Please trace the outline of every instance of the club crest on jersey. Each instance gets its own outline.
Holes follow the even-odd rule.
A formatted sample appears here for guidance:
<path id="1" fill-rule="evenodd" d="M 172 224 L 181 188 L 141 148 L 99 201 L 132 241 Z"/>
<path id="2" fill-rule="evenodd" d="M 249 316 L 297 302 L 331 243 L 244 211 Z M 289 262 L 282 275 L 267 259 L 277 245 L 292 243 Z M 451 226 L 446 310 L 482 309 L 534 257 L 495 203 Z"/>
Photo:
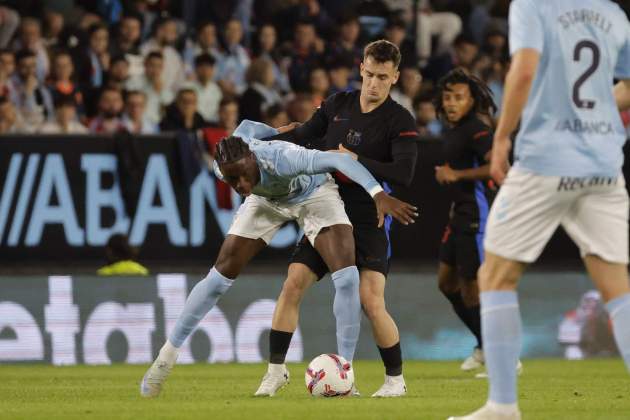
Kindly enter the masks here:
<path id="1" fill-rule="evenodd" d="M 362 139 L 361 137 L 361 133 L 357 131 L 353 130 L 349 130 L 349 131 L 346 138 L 347 143 L 350 145 L 356 146 L 360 144 Z"/>

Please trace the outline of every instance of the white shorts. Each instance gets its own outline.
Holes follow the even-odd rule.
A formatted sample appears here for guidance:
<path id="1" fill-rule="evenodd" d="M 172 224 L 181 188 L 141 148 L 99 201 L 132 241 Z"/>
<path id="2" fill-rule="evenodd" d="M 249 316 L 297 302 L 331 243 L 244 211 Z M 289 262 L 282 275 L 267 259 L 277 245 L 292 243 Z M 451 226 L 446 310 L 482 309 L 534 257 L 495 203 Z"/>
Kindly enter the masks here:
<path id="1" fill-rule="evenodd" d="M 323 228 L 339 224 L 352 225 L 345 212 L 344 204 L 338 193 L 338 187 L 331 178 L 315 190 L 305 201 L 294 204 L 278 204 L 260 196 L 252 195 L 248 196 L 238 210 L 227 233 L 251 239 L 262 239 L 268 244 L 283 224 L 289 221 L 296 221 L 304 232 L 310 242 L 314 247 L 314 241 L 318 234 Z"/>
<path id="2" fill-rule="evenodd" d="M 567 233 L 580 249 L 581 256 L 595 255 L 608 262 L 628 264 L 628 220 L 629 206 L 624 177 L 620 174 L 617 178 L 593 177 L 580 178 L 549 176 L 544 176 L 512 168 L 510 171 L 491 208 L 487 224 L 484 245 L 485 250 L 501 257 L 517 261 L 529 263 L 536 260 L 558 226 L 562 225 Z"/>

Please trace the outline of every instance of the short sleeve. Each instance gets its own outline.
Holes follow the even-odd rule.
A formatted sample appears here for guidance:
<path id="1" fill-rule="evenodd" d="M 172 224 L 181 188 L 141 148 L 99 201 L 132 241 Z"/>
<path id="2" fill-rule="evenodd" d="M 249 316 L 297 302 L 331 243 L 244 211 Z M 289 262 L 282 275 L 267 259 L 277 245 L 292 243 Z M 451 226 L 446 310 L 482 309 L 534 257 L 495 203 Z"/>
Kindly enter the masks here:
<path id="1" fill-rule="evenodd" d="M 623 44 L 618 57 L 617 64 L 615 68 L 615 77 L 619 79 L 630 79 L 630 24 L 626 19 L 626 28 L 625 43 Z"/>
<path id="2" fill-rule="evenodd" d="M 402 112 L 398 112 L 393 120 L 391 127 L 391 138 L 395 140 L 406 140 L 411 142 L 415 142 L 419 136 L 419 133 L 414 119 L 408 111 L 404 110 Z"/>
<path id="3" fill-rule="evenodd" d="M 509 17 L 509 42 L 511 55 L 513 55 L 518 51 L 525 48 L 530 48 L 542 53 L 544 41 L 544 29 L 541 17 L 539 11 L 532 0 L 515 0 L 510 4 Z"/>
<path id="4" fill-rule="evenodd" d="M 492 147 L 493 138 L 493 134 L 491 130 L 487 127 L 481 127 L 473 131 L 470 141 L 470 146 L 473 151 L 474 155 L 478 158 L 480 162 L 488 162 L 487 156 Z"/>

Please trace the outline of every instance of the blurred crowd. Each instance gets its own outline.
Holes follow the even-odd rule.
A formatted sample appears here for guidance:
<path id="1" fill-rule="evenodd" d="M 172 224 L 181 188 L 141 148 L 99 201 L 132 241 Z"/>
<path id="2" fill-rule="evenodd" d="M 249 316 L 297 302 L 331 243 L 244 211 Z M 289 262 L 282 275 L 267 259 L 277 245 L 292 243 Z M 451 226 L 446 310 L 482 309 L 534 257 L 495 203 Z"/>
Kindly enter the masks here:
<path id="1" fill-rule="evenodd" d="M 507 29 L 508 0 L 228 0 L 216 1 L 194 0 L 8 0 L 0 4 L 0 133 L 114 133 L 122 131 L 139 134 L 206 129 L 219 135 L 233 130 L 241 119 L 262 121 L 274 126 L 306 121 L 325 97 L 333 93 L 355 89 L 360 85 L 359 65 L 365 43 L 382 37 L 398 45 L 402 51 L 401 77 L 391 96 L 415 116 L 419 129 L 424 136 L 438 136 L 442 129 L 432 104 L 433 86 L 442 75 L 461 65 L 487 82 L 500 108 L 504 80 L 509 64 Z"/>

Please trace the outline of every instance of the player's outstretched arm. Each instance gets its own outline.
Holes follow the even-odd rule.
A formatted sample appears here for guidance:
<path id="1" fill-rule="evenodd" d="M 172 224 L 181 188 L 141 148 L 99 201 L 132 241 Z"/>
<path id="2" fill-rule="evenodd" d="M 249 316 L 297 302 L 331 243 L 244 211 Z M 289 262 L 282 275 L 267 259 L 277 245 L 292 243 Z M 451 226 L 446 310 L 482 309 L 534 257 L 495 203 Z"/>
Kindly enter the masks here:
<path id="1" fill-rule="evenodd" d="M 627 80 L 622 80 L 617 83 L 614 88 L 614 93 L 616 102 L 618 107 L 620 111 L 624 111 L 630 109 L 630 79 L 625 79 Z"/>

